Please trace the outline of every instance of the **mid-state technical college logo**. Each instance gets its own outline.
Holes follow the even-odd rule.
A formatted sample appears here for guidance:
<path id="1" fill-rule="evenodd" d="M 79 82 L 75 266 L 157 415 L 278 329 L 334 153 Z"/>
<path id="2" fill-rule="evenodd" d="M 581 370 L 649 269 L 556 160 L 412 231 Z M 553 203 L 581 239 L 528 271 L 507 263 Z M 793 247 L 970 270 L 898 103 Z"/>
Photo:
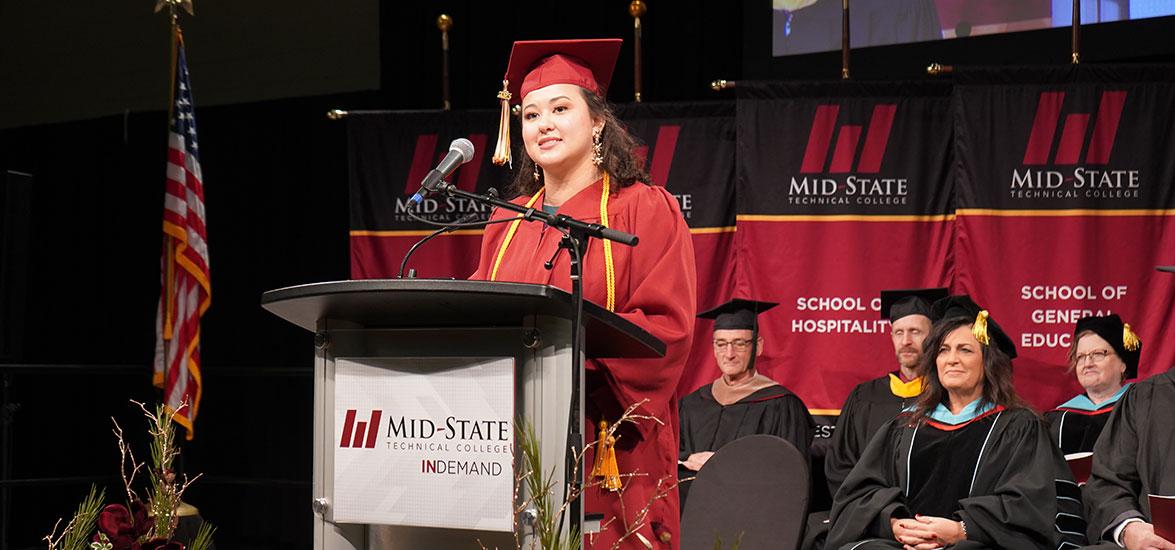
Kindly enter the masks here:
<path id="1" fill-rule="evenodd" d="M 1127 98 L 1127 91 L 1103 91 L 1099 99 L 1096 113 L 1074 112 L 1066 114 L 1062 127 L 1060 121 L 1066 93 L 1059 91 L 1041 92 L 1023 157 L 1022 168 L 1013 169 L 1010 184 L 1010 197 L 1020 199 L 1134 199 L 1140 197 L 1140 170 L 1119 168 L 1109 166 L 1122 114 Z"/>
<path id="2" fill-rule="evenodd" d="M 799 175 L 791 176 L 788 191 L 788 203 L 794 205 L 903 205 L 907 203 L 909 179 L 900 177 L 878 177 L 887 147 L 897 109 L 896 104 L 879 104 L 874 106 L 867 126 L 863 127 L 859 124 L 842 124 L 837 128 L 840 106 L 835 104 L 817 105 L 805 148 Z M 830 158 L 828 153 L 835 134 L 835 144 Z"/>
<path id="3" fill-rule="evenodd" d="M 358 410 L 347 409 L 344 416 L 339 447 L 358 449 L 383 449 L 390 452 L 456 453 L 460 455 L 510 455 L 512 448 L 510 435 L 513 428 L 509 421 L 463 419 L 451 416 L 439 421 L 426 418 L 414 418 L 389 416 L 381 427 L 383 410 L 372 410 L 368 421 L 357 421 Z M 421 473 L 464 475 L 502 475 L 502 463 L 486 460 L 432 459 L 426 457 L 421 459 Z"/>

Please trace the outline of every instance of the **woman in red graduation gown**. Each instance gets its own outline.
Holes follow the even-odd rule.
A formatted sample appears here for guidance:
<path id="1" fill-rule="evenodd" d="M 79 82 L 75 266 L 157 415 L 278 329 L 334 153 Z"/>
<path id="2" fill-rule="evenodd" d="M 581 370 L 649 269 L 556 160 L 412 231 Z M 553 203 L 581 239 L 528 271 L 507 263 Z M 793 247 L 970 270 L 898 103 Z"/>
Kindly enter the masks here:
<path id="1" fill-rule="evenodd" d="M 676 469 L 678 443 L 675 389 L 690 347 L 695 310 L 695 264 L 690 235 L 675 199 L 664 188 L 648 185 L 643 160 L 635 155 L 636 143 L 602 100 L 621 42 L 617 40 L 515 42 L 506 77 L 509 94 L 498 97 L 521 105 L 522 153 L 516 159 L 515 202 L 610 227 L 640 237 L 635 248 L 592 238 L 584 260 L 584 297 L 641 326 L 668 346 L 665 358 L 642 360 L 596 360 L 587 362 L 585 434 L 596 434 L 599 421 L 616 422 L 629 406 L 644 402 L 635 413 L 658 418 L 622 424 L 614 447 L 623 489 L 615 490 L 590 481 L 584 492 L 584 512 L 604 514 L 602 532 L 584 538 L 588 548 L 677 548 L 680 537 Z M 570 290 L 568 253 L 557 253 L 561 233 L 540 223 L 512 222 L 487 225 L 475 279 L 546 284 Z M 583 460 L 588 469 L 595 461 L 593 445 Z M 498 210 L 490 218 L 510 218 L 516 214 Z M 496 162 L 509 152 L 500 145 Z M 543 265 L 554 256 L 552 269 Z"/>

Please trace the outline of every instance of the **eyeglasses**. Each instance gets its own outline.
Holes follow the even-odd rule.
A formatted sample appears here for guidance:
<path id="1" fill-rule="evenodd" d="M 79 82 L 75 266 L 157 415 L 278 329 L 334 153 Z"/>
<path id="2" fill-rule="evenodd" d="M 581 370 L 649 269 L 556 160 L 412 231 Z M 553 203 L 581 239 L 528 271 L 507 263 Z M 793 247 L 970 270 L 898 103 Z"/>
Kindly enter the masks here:
<path id="1" fill-rule="evenodd" d="M 1075 365 L 1084 365 L 1087 359 L 1091 359 L 1093 364 L 1098 364 L 1104 361 L 1112 352 L 1108 350 L 1097 350 L 1087 353 L 1075 355 Z"/>
<path id="2" fill-rule="evenodd" d="M 713 343 L 715 349 L 720 350 L 724 350 L 731 346 L 737 351 L 745 351 L 749 349 L 753 341 L 749 339 L 736 339 L 732 340 L 714 340 Z"/>

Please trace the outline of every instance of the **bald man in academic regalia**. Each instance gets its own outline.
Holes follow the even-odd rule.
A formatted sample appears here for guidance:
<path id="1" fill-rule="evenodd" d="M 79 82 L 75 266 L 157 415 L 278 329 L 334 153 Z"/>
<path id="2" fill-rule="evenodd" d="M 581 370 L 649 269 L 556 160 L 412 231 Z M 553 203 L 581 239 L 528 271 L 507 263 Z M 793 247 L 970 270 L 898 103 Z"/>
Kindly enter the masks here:
<path id="1" fill-rule="evenodd" d="M 806 457 L 814 435 L 814 423 L 806 407 L 800 398 L 783 386 L 756 371 L 755 360 L 763 352 L 763 340 L 758 331 L 757 316 L 778 304 L 738 298 L 697 315 L 701 318 L 714 319 L 713 340 L 714 354 L 722 374 L 719 378 L 684 397 L 680 403 L 681 444 L 679 456 L 680 473 L 683 478 L 695 475 L 715 452 L 736 439 L 757 434 L 775 435 L 789 441 Z M 684 503 L 688 489 L 684 483 L 680 491 Z"/>

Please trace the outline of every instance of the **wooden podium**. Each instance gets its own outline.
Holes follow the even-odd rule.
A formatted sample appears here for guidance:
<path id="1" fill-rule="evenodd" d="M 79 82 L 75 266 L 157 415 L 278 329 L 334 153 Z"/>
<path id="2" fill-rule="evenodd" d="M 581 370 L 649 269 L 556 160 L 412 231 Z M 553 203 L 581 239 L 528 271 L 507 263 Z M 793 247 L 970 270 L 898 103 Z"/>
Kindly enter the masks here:
<path id="1" fill-rule="evenodd" d="M 314 548 L 318 550 L 441 548 L 514 547 L 512 510 L 523 501 L 501 496 L 501 481 L 492 476 L 500 469 L 512 486 L 520 452 L 513 436 L 513 419 L 527 419 L 540 441 L 543 468 L 564 480 L 572 376 L 580 376 L 579 420 L 583 418 L 583 372 L 573 372 L 571 352 L 572 298 L 560 289 L 539 285 L 474 281 L 401 279 L 326 282 L 265 291 L 261 306 L 281 318 L 315 333 L 314 446 L 313 474 Z M 644 358 L 664 356 L 665 345 L 636 325 L 592 303 L 584 303 L 583 328 L 586 358 Z M 467 420 L 442 411 L 464 410 L 497 401 L 496 420 Z M 495 450 L 490 460 L 463 460 L 460 449 Z M 485 482 L 497 487 L 489 498 L 477 491 Z M 354 480 L 360 471 L 370 473 L 360 483 Z M 375 405 L 348 405 L 364 398 Z M 429 489 L 440 480 L 448 490 Z M 438 412 L 406 415 L 402 410 Z M 464 479 L 458 472 L 481 472 Z"/>

